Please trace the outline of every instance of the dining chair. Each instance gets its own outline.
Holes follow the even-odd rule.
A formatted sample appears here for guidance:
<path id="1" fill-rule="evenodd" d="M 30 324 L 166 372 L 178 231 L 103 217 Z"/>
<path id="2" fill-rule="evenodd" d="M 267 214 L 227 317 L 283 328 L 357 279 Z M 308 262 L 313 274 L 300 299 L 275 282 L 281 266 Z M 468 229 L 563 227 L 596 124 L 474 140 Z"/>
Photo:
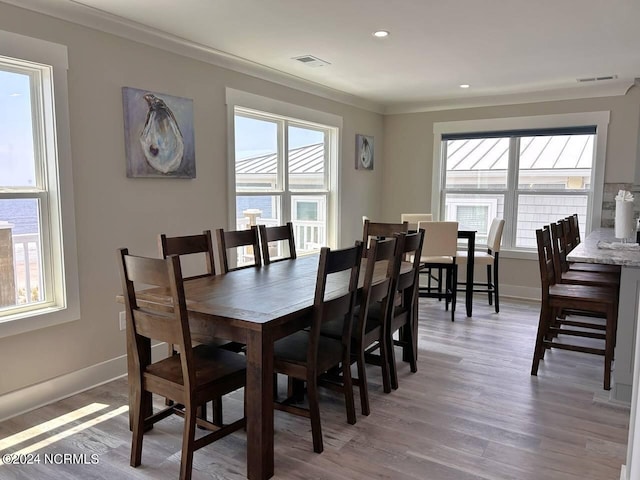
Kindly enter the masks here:
<path id="1" fill-rule="evenodd" d="M 366 416 L 370 414 L 370 406 L 365 362 L 374 363 L 381 367 L 383 389 L 388 394 L 391 390 L 390 383 L 388 343 L 385 336 L 387 328 L 385 324 L 389 309 L 395 298 L 392 290 L 395 286 L 392 281 L 396 262 L 396 237 L 385 240 L 372 239 L 369 253 L 366 262 L 362 293 L 354 314 L 351 339 L 351 364 L 356 363 L 358 376 L 352 378 L 353 385 L 359 386 L 362 414 Z M 321 329 L 321 335 L 339 340 L 343 337 L 343 319 L 336 319 L 326 323 Z M 383 279 L 378 279 L 374 284 L 374 273 L 379 269 L 384 269 L 385 275 Z M 379 350 L 379 355 L 374 356 L 372 352 Z M 329 375 L 328 380 L 334 379 Z"/>
<path id="2" fill-rule="evenodd" d="M 265 265 L 278 261 L 297 258 L 293 226 L 292 222 L 288 222 L 282 226 L 267 227 L 264 225 L 259 225 L 259 230 L 262 249 L 262 258 Z M 280 248 L 285 241 L 288 251 L 286 255 L 276 255 Z M 273 249 L 276 258 L 271 257 L 270 249 Z M 275 245 L 269 245 L 273 242 L 279 242 Z"/>
<path id="3" fill-rule="evenodd" d="M 165 234 L 158 235 L 158 244 L 161 256 L 165 259 L 172 255 L 176 255 L 180 257 L 182 271 L 182 261 L 185 256 L 190 256 L 204 253 L 206 261 L 206 273 L 183 278 L 189 280 L 202 277 L 215 275 L 215 270 L 212 235 L 210 230 L 206 230 L 201 234 L 182 236 L 169 237 Z M 195 333 L 192 337 L 192 341 L 199 342 L 237 352 L 240 352 L 245 346 L 244 344 L 208 337 L 198 337 Z M 222 402 L 220 398 L 213 401 L 213 423 L 217 424 L 221 424 L 223 420 L 222 415 Z M 169 355 L 175 355 L 177 352 L 175 345 L 168 343 Z M 202 405 L 201 410 L 201 417 L 206 419 L 206 405 Z"/>
<path id="4" fill-rule="evenodd" d="M 390 379 L 392 389 L 398 389 L 398 377 L 394 346 L 400 346 L 402 350 L 402 359 L 410 364 L 410 371 L 413 373 L 417 372 L 418 317 L 419 275 L 422 266 L 420 257 L 426 233 L 424 229 L 419 228 L 417 232 L 399 235 L 396 249 L 394 270 L 392 274 L 392 281 L 394 292 L 394 302 L 389 307 L 387 314 L 387 336 Z M 399 332 L 398 340 L 394 339 L 395 332 Z"/>
<path id="5" fill-rule="evenodd" d="M 261 258 L 261 252 L 257 226 L 253 225 L 247 230 L 227 231 L 221 228 L 216 230 L 217 244 L 222 273 L 226 274 L 231 271 L 254 267 L 260 267 L 262 263 Z M 235 267 L 228 256 L 228 250 L 242 248 L 242 257 Z M 250 262 L 244 262 L 245 258 L 254 261 Z"/>
<path id="6" fill-rule="evenodd" d="M 155 259 L 129 255 L 128 249 L 119 249 L 120 274 L 127 314 L 128 355 L 133 357 L 134 372 L 132 376 L 133 414 L 133 431 L 130 464 L 134 467 L 141 465 L 142 447 L 144 434 L 153 424 L 173 414 L 178 414 L 184 418 L 180 472 L 179 479 L 190 480 L 194 451 L 199 449 L 245 426 L 245 417 L 226 426 L 216 425 L 196 416 L 197 406 L 243 387 L 246 382 L 246 363 L 243 355 L 206 345 L 192 346 L 179 256 L 171 256 L 166 259 Z M 139 285 L 160 287 L 166 290 L 171 301 L 168 306 L 138 301 L 136 289 Z M 156 362 L 152 361 L 147 352 L 152 340 L 176 344 L 180 353 Z M 141 414 L 151 406 L 152 393 L 173 399 L 174 404 L 146 418 Z M 196 425 L 212 431 L 206 435 L 195 439 Z"/>
<path id="7" fill-rule="evenodd" d="M 408 229 L 408 222 L 396 223 L 391 223 L 371 222 L 368 218 L 364 220 L 363 229 L 363 256 L 366 258 L 368 254 L 368 249 L 370 241 L 373 238 L 379 239 L 392 238 L 397 233 L 407 233 Z"/>
<path id="8" fill-rule="evenodd" d="M 568 284 L 558 284 L 558 274 L 554 266 L 552 241 L 550 228 L 536 230 L 537 245 L 542 292 L 540 316 L 532 365 L 531 374 L 537 375 L 540 361 L 544 359 L 545 350 L 555 348 L 600 355 L 604 356 L 604 390 L 610 390 L 611 372 L 615 341 L 617 299 L 611 293 L 611 289 L 599 286 Z M 604 345 L 594 347 L 579 343 L 570 343 L 570 338 L 581 337 L 597 340 L 604 340 Z M 579 311 L 588 315 L 578 319 L 563 317 L 562 313 L 567 311 Z M 605 318 L 605 322 L 591 321 L 591 317 Z M 556 340 L 562 334 L 563 341 Z"/>
<path id="9" fill-rule="evenodd" d="M 440 274 L 437 287 L 432 287 L 430 283 L 426 286 L 420 287 L 420 297 L 445 299 L 445 307 L 448 311 L 451 302 L 451 320 L 454 321 L 455 310 L 457 299 L 457 288 L 458 266 L 456 259 L 457 251 L 458 222 L 444 221 L 442 222 L 418 222 L 418 228 L 425 230 L 424 238 L 420 260 L 422 267 L 421 271 L 429 275 L 431 269 L 442 269 L 446 274 L 446 279 L 444 285 Z"/>
<path id="10" fill-rule="evenodd" d="M 401 222 L 408 222 L 409 230 L 417 230 L 418 226 L 418 222 L 427 221 L 433 221 L 433 215 L 429 213 L 402 213 L 401 216 Z"/>
<path id="11" fill-rule="evenodd" d="M 473 257 L 474 265 L 481 266 L 486 266 L 487 279 L 486 283 L 482 282 L 474 282 L 472 287 L 473 292 L 488 293 L 488 305 L 494 305 L 495 312 L 499 314 L 499 257 L 503 232 L 505 223 L 504 219 L 495 218 L 492 222 L 488 234 L 486 251 L 476 249 Z M 468 251 L 464 249 L 457 251 L 456 261 L 461 269 L 465 271 L 468 259 Z M 458 282 L 458 285 L 465 285 L 465 290 L 470 287 L 464 283 Z"/>
<path id="12" fill-rule="evenodd" d="M 293 404 L 297 401 L 296 396 L 291 396 L 283 401 L 274 401 L 274 408 L 290 413 L 310 418 L 314 451 L 321 454 L 323 446 L 317 385 L 319 376 L 338 365 L 342 368 L 341 384 L 336 383 L 331 386 L 342 392 L 345 398 L 348 424 L 355 424 L 356 420 L 352 380 L 350 370 L 351 361 L 350 356 L 352 319 L 356 301 L 356 296 L 362 251 L 362 245 L 358 241 L 356 246 L 339 250 L 331 250 L 324 246 L 320 252 L 319 264 L 312 312 L 310 314 L 311 330 L 301 330 L 274 342 L 274 372 L 286 375 L 294 379 L 306 382 L 308 401 L 308 409 Z M 340 340 L 321 335 L 322 326 L 335 319 L 340 319 L 342 323 L 342 334 Z"/>

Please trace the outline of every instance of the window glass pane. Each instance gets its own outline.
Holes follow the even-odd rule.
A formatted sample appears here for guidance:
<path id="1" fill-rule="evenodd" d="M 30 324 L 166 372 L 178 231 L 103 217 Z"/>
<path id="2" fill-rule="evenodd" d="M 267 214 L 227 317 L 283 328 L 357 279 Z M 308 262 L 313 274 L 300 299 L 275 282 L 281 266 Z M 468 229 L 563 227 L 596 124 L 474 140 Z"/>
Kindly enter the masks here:
<path id="1" fill-rule="evenodd" d="M 519 189 L 560 189 L 564 190 L 589 189 L 591 182 L 591 172 L 593 163 L 595 134 L 587 135 L 565 135 L 524 137 L 520 138 Z"/>
<path id="2" fill-rule="evenodd" d="M 274 190 L 278 188 L 278 175 L 277 126 L 276 122 L 242 116 L 235 114 L 235 147 L 236 169 L 236 191 Z"/>
<path id="3" fill-rule="evenodd" d="M 29 75 L 0 70 L 0 187 L 36 187 L 34 147 L 30 86 L 30 79 Z"/>
<path id="4" fill-rule="evenodd" d="M 269 226 L 282 225 L 280 201 L 280 196 L 241 196 L 236 196 L 236 228 L 239 230 L 246 229 L 253 225 L 263 224 Z"/>
<path id="5" fill-rule="evenodd" d="M 578 212 L 580 232 L 586 232 L 585 223 L 588 200 L 588 195 L 531 195 L 523 194 L 518 196 L 518 207 L 516 241 L 516 247 L 531 248 L 536 248 L 536 241 L 535 230 Z"/>
<path id="6" fill-rule="evenodd" d="M 316 252 L 323 246 L 327 245 L 326 203 L 326 197 L 322 195 L 314 196 L 299 196 L 292 196 L 292 222 L 294 226 L 294 233 L 297 252 L 301 254 Z"/>
<path id="7" fill-rule="evenodd" d="M 43 275 L 40 232 L 39 223 L 39 203 L 37 199 L 2 199 L 0 203 L 0 308 L 11 306 L 44 301 Z"/>
<path id="8" fill-rule="evenodd" d="M 445 220 L 459 222 L 459 230 L 471 230 L 476 231 L 476 243 L 481 244 L 486 244 L 489 228 L 493 219 L 497 217 L 504 218 L 504 195 L 496 194 L 453 194 L 447 193 L 445 197 Z"/>
<path id="9" fill-rule="evenodd" d="M 506 138 L 489 138 L 485 139 L 452 140 L 446 142 L 446 188 L 453 189 L 457 188 L 498 189 L 506 189 L 510 139 Z"/>
<path id="10" fill-rule="evenodd" d="M 289 189 L 296 190 L 314 189 L 316 190 L 325 188 L 325 165 L 326 161 L 325 150 L 325 133 L 321 131 L 305 128 L 293 126 L 289 126 L 288 131 L 289 151 L 288 149 L 289 161 L 288 169 L 289 179 Z"/>

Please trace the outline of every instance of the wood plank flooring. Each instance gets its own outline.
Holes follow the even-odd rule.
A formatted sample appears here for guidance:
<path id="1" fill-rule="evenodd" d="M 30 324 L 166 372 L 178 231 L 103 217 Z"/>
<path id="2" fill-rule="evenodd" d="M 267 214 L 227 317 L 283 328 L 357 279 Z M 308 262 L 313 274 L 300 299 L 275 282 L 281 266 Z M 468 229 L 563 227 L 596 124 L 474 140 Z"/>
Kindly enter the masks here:
<path id="1" fill-rule="evenodd" d="M 308 420 L 275 411 L 275 479 L 287 479 L 554 480 L 618 480 L 625 458 L 629 410 L 607 402 L 608 395 L 602 390 L 603 357 L 557 350 L 548 351 L 536 378 L 529 375 L 539 311 L 538 304 L 504 300 L 497 315 L 480 295 L 475 300 L 473 318 L 467 320 L 461 307 L 453 324 L 440 301 L 420 299 L 419 372 L 411 375 L 407 364 L 399 362 L 400 388 L 388 395 L 383 393 L 378 367 L 369 367 L 371 415 L 365 418 L 358 413 L 357 425 L 347 425 L 343 401 L 340 395 L 322 389 L 321 408 L 325 450 L 321 455 L 313 453 Z M 40 454 L 40 465 L 0 465 L 0 479 L 20 480 L 79 479 L 177 479 L 179 468 L 182 420 L 176 417 L 161 422 L 145 437 L 141 468 L 129 467 L 130 439 L 125 382 L 123 378 L 0 424 L 0 453 L 27 451 Z M 194 479 L 246 479 L 246 434 L 240 431 L 194 453 Z M 224 398 L 226 420 L 238 418 L 242 411 L 242 392 Z M 86 454 L 74 460 L 89 463 L 95 453 L 98 464 L 44 464 L 45 454 L 55 461 L 53 454 Z M 62 417 L 73 411 L 78 418 Z M 44 423 L 58 419 L 58 426 Z M 92 405 L 95 411 L 83 411 Z"/>

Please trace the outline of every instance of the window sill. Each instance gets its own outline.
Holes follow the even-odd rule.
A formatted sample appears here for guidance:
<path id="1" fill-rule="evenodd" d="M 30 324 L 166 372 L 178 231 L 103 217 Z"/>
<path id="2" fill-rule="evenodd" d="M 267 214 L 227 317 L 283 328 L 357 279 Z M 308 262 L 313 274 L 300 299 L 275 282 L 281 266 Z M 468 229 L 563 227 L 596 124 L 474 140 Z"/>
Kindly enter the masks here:
<path id="1" fill-rule="evenodd" d="M 512 250 L 502 249 L 500 252 L 500 258 L 516 259 L 525 260 L 538 260 L 537 252 L 533 250 Z"/>
<path id="2" fill-rule="evenodd" d="M 68 307 L 64 308 L 58 307 L 49 307 L 8 316 L 0 320 L 0 338 L 7 337 L 69 322 L 79 320 L 80 316 L 79 308 Z"/>

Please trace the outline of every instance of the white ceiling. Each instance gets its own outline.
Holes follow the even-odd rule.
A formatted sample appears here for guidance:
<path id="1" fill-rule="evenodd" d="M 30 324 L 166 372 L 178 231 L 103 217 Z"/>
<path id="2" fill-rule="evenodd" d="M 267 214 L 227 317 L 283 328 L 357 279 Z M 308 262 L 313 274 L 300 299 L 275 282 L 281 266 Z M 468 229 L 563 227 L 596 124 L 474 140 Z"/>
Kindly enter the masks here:
<path id="1" fill-rule="evenodd" d="M 142 30 L 197 44 L 201 49 L 215 50 L 241 58 L 268 68 L 264 72 L 283 73 L 371 102 L 387 111 L 430 109 L 486 103 L 508 103 L 522 99 L 549 99 L 623 93 L 640 74 L 640 0 L 263 0 L 37 0 L 28 3 L 77 9 L 132 27 L 151 27 Z M 311 69 L 291 58 L 308 54 L 318 57 L 331 65 Z M 618 80 L 579 85 L 577 78 L 611 75 L 618 75 Z M 372 32 L 379 29 L 389 30 L 392 34 L 386 39 L 374 39 Z M 465 90 L 458 87 L 464 82 L 472 87 Z"/>

